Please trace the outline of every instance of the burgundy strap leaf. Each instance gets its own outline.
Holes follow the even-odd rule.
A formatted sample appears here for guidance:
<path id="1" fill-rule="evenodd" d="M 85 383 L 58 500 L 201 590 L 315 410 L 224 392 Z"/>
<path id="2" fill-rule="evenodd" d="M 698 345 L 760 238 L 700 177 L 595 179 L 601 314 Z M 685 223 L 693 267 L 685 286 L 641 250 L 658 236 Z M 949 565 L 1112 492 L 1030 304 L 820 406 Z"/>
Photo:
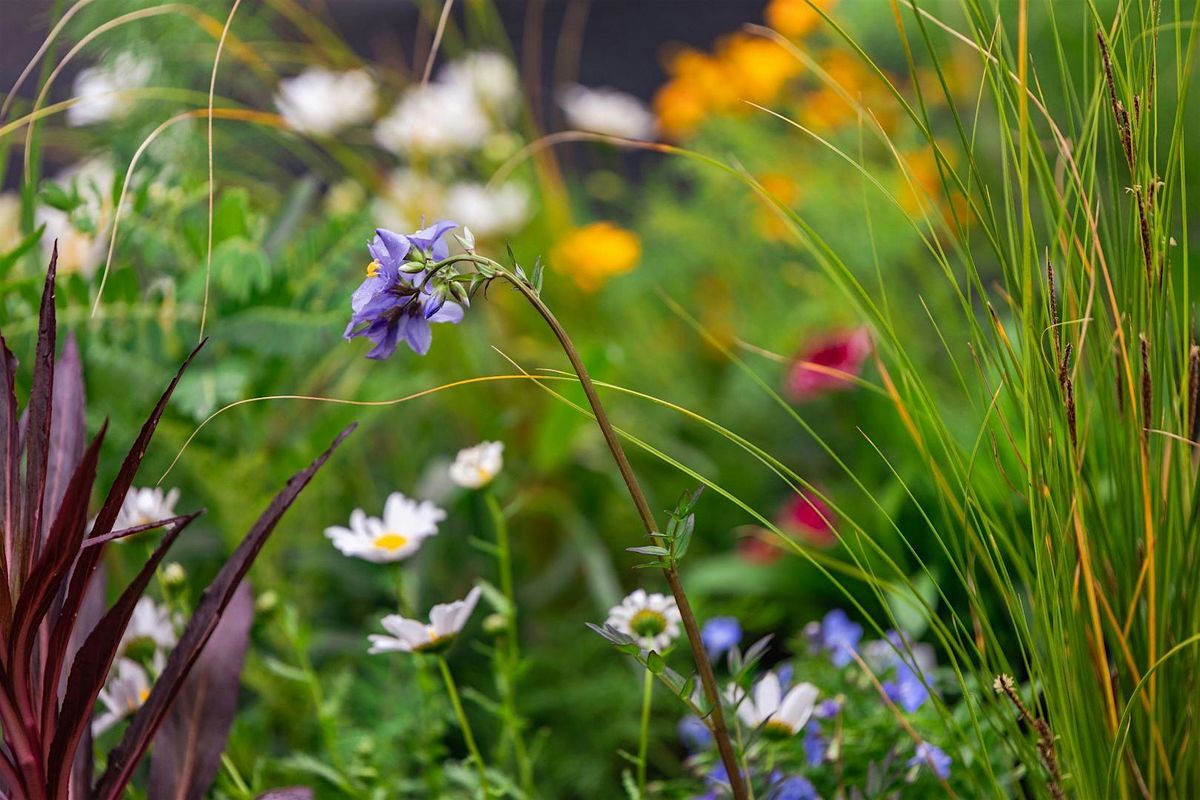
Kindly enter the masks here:
<path id="1" fill-rule="evenodd" d="M 264 512 L 204 592 L 189 622 L 146 701 L 133 718 L 118 746 L 110 752 L 106 770 L 99 780 L 94 795 L 95 800 L 118 800 L 132 777 L 133 771 L 144 754 L 197 658 L 232 598 L 234 592 L 283 514 L 334 451 L 357 425 L 351 425 L 342 431 L 328 448 L 309 467 L 293 476 Z"/>
<path id="2" fill-rule="evenodd" d="M 313 790 L 307 787 L 298 786 L 270 790 L 258 796 L 257 800 L 313 800 L 314 796 Z"/>
<path id="3" fill-rule="evenodd" d="M 157 547 L 130 584 L 125 588 L 118 599 L 87 637 L 75 656 L 62 702 L 48 760 L 50 797 L 65 797 L 76 752 L 84 733 L 89 726 L 97 698 L 106 681 L 115 658 L 123 635 L 137 603 L 162 560 L 181 531 L 197 517 L 197 512 L 168 529 Z"/>
<path id="4" fill-rule="evenodd" d="M 20 594 L 14 614 L 8 650 L 8 664 L 15 686 L 24 687 L 30 684 L 31 659 L 38 629 L 42 620 L 68 579 L 72 564 L 86 530 L 88 504 L 95 478 L 98 459 L 106 428 L 102 427 L 72 475 L 58 513 L 50 530 L 46 545 Z M 37 681 L 34 686 L 55 686 Z"/>
<path id="5" fill-rule="evenodd" d="M 144 424 L 133 446 L 127 455 L 92 527 L 92 538 L 103 537 L 110 533 L 154 432 L 181 377 L 205 343 L 205 339 L 194 349 L 182 365 Z M 57 685 L 62 671 L 66 649 L 82 602 L 93 574 L 103 554 L 104 546 L 94 546 L 83 549 L 76 560 L 57 620 L 55 620 L 44 671 L 43 686 Z"/>
<path id="6" fill-rule="evenodd" d="M 15 555 L 10 565 L 21 579 L 31 568 L 35 537 L 40 536 L 44 488 L 45 488 L 54 390 L 54 360 L 56 343 L 55 284 L 57 248 L 55 244 L 46 278 L 41 301 L 38 338 L 30 393 L 25 441 L 25 493 L 23 498 L 21 524 L 15 532 Z"/>
<path id="7" fill-rule="evenodd" d="M 182 519 L 184 515 L 179 515 L 152 522 L 137 525 L 112 531 L 103 536 L 89 536 L 83 540 L 81 547 L 85 548 L 98 546 L 111 541 L 124 538 L 148 531 L 168 527 Z"/>
<path id="8" fill-rule="evenodd" d="M 85 391 L 82 364 L 78 345 L 74 336 L 70 336 L 54 369 L 52 414 L 43 503 L 41 535 L 45 537 L 65 493 L 68 482 L 83 454 L 86 442 Z M 41 541 L 36 541 L 34 555 L 35 559 Z"/>
<path id="9" fill-rule="evenodd" d="M 237 709 L 241 674 L 249 641 L 254 612 L 253 594 L 247 581 L 242 581 L 183 685 L 153 742 L 148 797 L 164 800 L 202 800 L 216 777 Z"/>
<path id="10" fill-rule="evenodd" d="M 9 565 L 13 553 L 16 530 L 19 520 L 18 506 L 20 449 L 18 436 L 19 414 L 15 391 L 15 375 L 17 360 L 0 334 L 0 533 L 3 537 L 0 549 L 0 604 L 0 630 L 7 632 L 11 620 L 12 604 L 11 600 Z"/>
<path id="11" fill-rule="evenodd" d="M 76 627 L 72 634 L 65 666 L 69 670 L 73 665 L 76 654 L 83 645 L 87 637 L 97 626 L 107 610 L 106 591 L 106 574 L 102 564 L 90 584 L 80 611 Z M 88 800 L 94 775 L 94 763 L 91 730 L 89 725 L 85 730 L 80 742 L 72 769 L 68 800 Z M 55 701 L 44 708 L 47 713 L 43 724 L 48 727 L 52 721 L 50 715 L 58 709 L 57 698 L 65 692 L 66 679 L 64 675 L 55 695 Z"/>

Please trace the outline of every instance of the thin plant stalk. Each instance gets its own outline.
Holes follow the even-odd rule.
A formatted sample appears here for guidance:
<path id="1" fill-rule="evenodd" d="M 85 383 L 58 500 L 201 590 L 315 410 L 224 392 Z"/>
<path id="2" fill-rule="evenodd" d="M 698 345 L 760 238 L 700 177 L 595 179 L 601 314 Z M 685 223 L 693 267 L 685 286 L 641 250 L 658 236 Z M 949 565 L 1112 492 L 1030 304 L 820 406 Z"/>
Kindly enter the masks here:
<path id="1" fill-rule="evenodd" d="M 456 685 L 446 659 L 442 656 L 438 656 L 437 660 L 445 685 L 450 700 L 466 744 L 473 760 L 475 761 L 480 776 L 480 786 L 483 796 L 487 797 L 489 790 L 486 772 L 486 764 L 478 747 L 471 727 L 462 704 Z"/>
<path id="2" fill-rule="evenodd" d="M 658 527 L 648 501 L 598 395 L 597 391 L 577 349 L 555 316 L 529 284 L 492 260 L 473 254 L 450 258 L 433 267 L 433 271 L 456 261 L 467 261 L 484 265 L 516 288 L 533 307 L 548 325 L 568 358 L 586 396 L 600 430 L 621 474 L 647 536 L 655 544 Z M 748 796 L 732 743 L 726 725 L 715 677 L 702 642 L 698 625 L 674 563 L 663 561 L 662 570 L 679 611 L 706 699 L 711 709 L 709 721 L 722 763 L 726 770 L 734 800 L 747 800 Z"/>
<path id="3" fill-rule="evenodd" d="M 638 798 L 646 798 L 646 791 L 647 759 L 649 740 L 650 716 L 652 702 L 654 679 L 653 673 L 647 668 L 644 675 L 637 771 Z"/>
<path id="4" fill-rule="evenodd" d="M 511 740 L 521 786 L 527 796 L 533 796 L 532 768 L 516 708 L 516 681 L 520 658 L 520 646 L 518 635 L 517 611 L 511 553 L 507 524 L 501 504 L 493 492 L 484 490 L 484 500 L 495 531 L 497 563 L 500 587 L 507 604 L 505 619 L 505 645 L 499 652 L 499 660 L 502 668 L 501 687 L 501 699 L 507 733 Z"/>

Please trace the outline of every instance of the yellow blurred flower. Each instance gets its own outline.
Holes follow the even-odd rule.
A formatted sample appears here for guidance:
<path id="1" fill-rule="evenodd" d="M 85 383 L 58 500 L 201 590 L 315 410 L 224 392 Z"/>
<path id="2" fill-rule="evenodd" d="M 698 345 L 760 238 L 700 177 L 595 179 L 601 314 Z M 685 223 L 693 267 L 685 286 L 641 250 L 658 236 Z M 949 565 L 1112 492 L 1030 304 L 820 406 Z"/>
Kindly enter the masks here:
<path id="1" fill-rule="evenodd" d="M 641 255 L 641 243 L 637 235 L 609 221 L 600 221 L 573 230 L 560 240 L 552 251 L 552 265 L 556 270 L 570 275 L 583 290 L 592 291 L 599 289 L 609 278 L 631 271 L 637 264 Z"/>
<path id="2" fill-rule="evenodd" d="M 762 104 L 769 102 L 776 97 L 787 82 L 802 72 L 802 63 L 778 43 L 761 37 L 743 33 L 737 33 L 724 38 L 718 42 L 717 57 L 724 68 L 728 85 L 732 86 L 738 99 Z"/>
<path id="3" fill-rule="evenodd" d="M 822 20 L 821 16 L 813 7 L 814 5 L 828 12 L 836 4 L 836 0 L 812 0 L 811 4 L 806 0 L 771 0 L 765 11 L 765 20 L 770 27 L 791 38 L 801 38 L 812 32 Z"/>
<path id="4" fill-rule="evenodd" d="M 763 190 L 784 206 L 794 208 L 801 196 L 800 186 L 791 176 L 780 173 L 769 173 L 757 176 L 757 180 Z M 765 237 L 776 240 L 785 238 L 790 230 L 788 222 L 780 217 L 779 211 L 775 207 L 767 205 L 766 201 L 761 200 L 756 215 L 757 225 Z"/>
<path id="5" fill-rule="evenodd" d="M 907 177 L 902 176 L 898 200 L 905 211 L 913 217 L 923 215 L 927 209 L 940 214 L 952 229 L 956 219 L 962 226 L 970 226 L 974 221 L 974 217 L 966 198 L 955 188 L 953 174 L 957 161 L 955 151 L 944 145 L 938 148 L 942 158 L 942 165 L 950 191 L 948 196 L 943 185 L 937 156 L 932 145 L 927 145 L 923 148 L 901 155 Z"/>
<path id="6" fill-rule="evenodd" d="M 677 79 L 668 82 L 659 89 L 653 99 L 652 106 L 657 119 L 659 129 L 665 137 L 676 140 L 685 138 L 693 133 L 709 114 L 709 106 L 700 90 L 690 82 Z"/>

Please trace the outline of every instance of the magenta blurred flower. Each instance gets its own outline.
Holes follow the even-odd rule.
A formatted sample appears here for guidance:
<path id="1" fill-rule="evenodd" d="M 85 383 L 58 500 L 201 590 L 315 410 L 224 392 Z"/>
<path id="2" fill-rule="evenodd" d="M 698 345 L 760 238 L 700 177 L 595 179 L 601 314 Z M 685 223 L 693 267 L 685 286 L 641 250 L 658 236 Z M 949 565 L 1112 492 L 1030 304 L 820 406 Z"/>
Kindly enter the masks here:
<path id="1" fill-rule="evenodd" d="M 806 490 L 791 496 L 781 509 L 778 520 L 779 527 L 791 534 L 806 544 L 819 547 L 833 547 L 838 541 L 833 527 L 834 511 L 816 493 Z"/>
<path id="2" fill-rule="evenodd" d="M 860 328 L 815 340 L 798 353 L 788 373 L 786 380 L 786 389 L 794 400 L 805 401 L 829 392 L 845 390 L 854 387 L 850 377 L 858 375 L 865 360 L 871 351 L 871 340 L 867 327 Z"/>

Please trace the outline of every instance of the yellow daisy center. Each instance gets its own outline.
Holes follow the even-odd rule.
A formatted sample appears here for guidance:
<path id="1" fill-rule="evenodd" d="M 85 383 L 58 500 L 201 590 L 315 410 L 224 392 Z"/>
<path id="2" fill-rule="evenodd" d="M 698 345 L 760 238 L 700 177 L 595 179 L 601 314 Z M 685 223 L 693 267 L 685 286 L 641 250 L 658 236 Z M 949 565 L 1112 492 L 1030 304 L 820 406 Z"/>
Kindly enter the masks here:
<path id="1" fill-rule="evenodd" d="M 781 720 L 775 719 L 770 719 L 763 725 L 763 735 L 769 738 L 778 739 L 786 738 L 794 735 L 795 731 L 791 726 Z"/>
<path id="2" fill-rule="evenodd" d="M 409 541 L 407 537 L 395 532 L 387 532 L 377 537 L 374 541 L 374 546 L 387 551 L 394 552 L 404 547 Z"/>
<path id="3" fill-rule="evenodd" d="M 376 258 L 368 264 L 366 268 L 366 277 L 376 277 L 379 273 L 381 269 L 381 264 Z"/>
<path id="4" fill-rule="evenodd" d="M 139 706 L 145 703 L 150 693 L 150 688 L 143 688 L 138 691 L 138 704 Z"/>
<path id="5" fill-rule="evenodd" d="M 654 637 L 664 632 L 667 626 L 666 618 L 659 612 L 649 609 L 642 609 L 634 614 L 629 621 L 630 629 L 637 635 L 643 637 Z"/>

